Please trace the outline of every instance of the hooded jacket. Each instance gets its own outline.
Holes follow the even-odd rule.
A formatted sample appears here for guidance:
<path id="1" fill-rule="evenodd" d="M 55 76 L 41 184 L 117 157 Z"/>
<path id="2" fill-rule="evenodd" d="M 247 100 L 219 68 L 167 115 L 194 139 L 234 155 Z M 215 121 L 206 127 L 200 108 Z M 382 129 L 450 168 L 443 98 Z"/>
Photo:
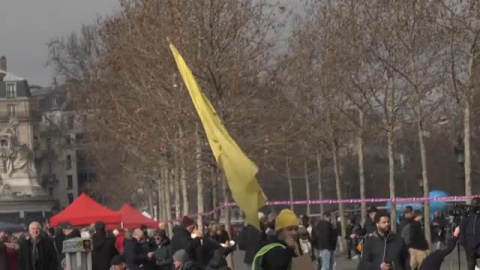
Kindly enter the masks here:
<path id="1" fill-rule="evenodd" d="M 410 270 L 408 249 L 403 239 L 398 234 L 390 233 L 385 237 L 381 236 L 375 231 L 372 236 L 367 238 L 364 243 L 362 257 L 357 269 L 360 270 L 380 270 L 380 265 L 384 262 L 388 262 L 393 264 L 395 270 Z"/>
<path id="2" fill-rule="evenodd" d="M 110 267 L 110 263 L 113 257 L 118 254 L 118 252 L 115 247 L 115 238 L 111 237 L 106 237 L 105 233 L 97 232 L 92 237 L 93 246 L 92 257 L 92 270 L 108 270 Z"/>

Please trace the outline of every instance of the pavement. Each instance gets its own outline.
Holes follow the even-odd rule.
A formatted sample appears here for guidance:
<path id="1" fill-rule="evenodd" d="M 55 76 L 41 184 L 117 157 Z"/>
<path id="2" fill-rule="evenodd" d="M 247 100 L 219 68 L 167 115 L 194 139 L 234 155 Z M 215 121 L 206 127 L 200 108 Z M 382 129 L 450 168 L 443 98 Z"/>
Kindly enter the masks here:
<path id="1" fill-rule="evenodd" d="M 347 260 L 345 255 L 336 255 L 336 270 L 356 270 L 359 260 Z M 445 260 L 442 266 L 441 270 L 458 270 L 458 254 L 456 248 Z M 243 260 L 244 252 L 242 251 L 236 251 L 233 255 L 233 259 L 234 265 L 233 270 L 244 270 L 245 268 L 243 264 Z M 466 264 L 465 255 L 463 251 L 461 251 L 460 258 L 461 266 L 460 270 L 467 270 Z"/>

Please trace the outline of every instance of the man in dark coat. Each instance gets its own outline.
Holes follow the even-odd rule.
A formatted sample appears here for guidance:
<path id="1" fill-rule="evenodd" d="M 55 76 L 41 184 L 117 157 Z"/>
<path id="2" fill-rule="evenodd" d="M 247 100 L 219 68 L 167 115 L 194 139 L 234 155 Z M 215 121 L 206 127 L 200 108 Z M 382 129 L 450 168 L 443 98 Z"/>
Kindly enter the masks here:
<path id="1" fill-rule="evenodd" d="M 199 230 L 195 230 L 196 226 L 195 222 L 191 218 L 184 216 L 181 221 L 180 225 L 175 227 L 173 230 L 173 236 L 170 243 L 172 255 L 177 251 L 183 249 L 188 253 L 190 259 L 197 264 L 202 264 L 203 261 L 202 256 L 201 240 L 203 235 Z M 192 239 L 192 234 L 196 236 Z"/>
<path id="2" fill-rule="evenodd" d="M 81 237 L 81 233 L 80 232 L 77 228 L 73 228 L 73 226 L 68 222 L 66 222 L 61 225 L 62 229 L 63 227 L 63 232 L 65 236 L 65 240 L 74 239 L 72 238 L 77 238 Z"/>
<path id="3" fill-rule="evenodd" d="M 297 245 L 297 230 L 299 226 L 299 221 L 296 215 L 289 209 L 283 209 L 277 217 L 275 221 L 275 234 L 257 253 L 252 264 L 253 269 L 274 270 L 287 270 L 291 268 L 292 260 L 298 255 L 294 252 Z"/>
<path id="4" fill-rule="evenodd" d="M 254 258 L 256 254 L 260 249 L 267 238 L 265 231 L 266 216 L 262 213 L 259 213 L 260 230 L 253 226 L 248 223 L 241 232 L 238 241 L 239 239 L 238 245 L 241 250 L 245 251 L 244 259 L 245 269 L 251 269 Z"/>
<path id="5" fill-rule="evenodd" d="M 57 258 L 58 257 L 60 261 L 62 257 L 63 259 L 63 252 L 62 254 L 63 248 L 63 241 L 65 240 L 65 236 L 63 232 L 62 228 L 58 227 L 55 229 L 55 231 L 53 239 L 54 246 L 56 250 L 57 254 Z"/>
<path id="6" fill-rule="evenodd" d="M 49 239 L 41 236 L 41 228 L 40 223 L 36 222 L 32 222 L 29 226 L 29 233 L 30 235 L 28 239 L 26 239 L 20 243 L 19 256 L 19 270 L 53 270 L 58 268 L 58 263 L 57 256 L 53 242 Z"/>
<path id="7" fill-rule="evenodd" d="M 155 242 L 157 246 L 157 248 L 154 252 L 156 263 L 157 268 L 155 269 L 162 270 L 171 270 L 173 266 L 173 260 L 172 258 L 173 254 L 171 253 L 170 244 L 170 240 L 166 234 L 165 230 L 158 229 L 155 233 L 154 236 Z"/>
<path id="8" fill-rule="evenodd" d="M 365 222 L 364 227 L 364 233 L 366 236 L 370 235 L 376 231 L 377 230 L 376 225 L 374 221 L 375 216 L 378 211 L 376 207 L 373 206 L 369 208 L 368 213 L 368 217 Z"/>
<path id="9" fill-rule="evenodd" d="M 381 211 L 376 213 L 375 222 L 378 230 L 371 235 L 372 236 L 367 237 L 364 243 L 362 257 L 357 269 L 360 270 L 386 270 L 390 269 L 401 270 L 410 270 L 408 249 L 402 237 L 390 231 L 390 215 L 385 211 Z"/>
<path id="10" fill-rule="evenodd" d="M 115 238 L 111 237 L 107 237 L 105 229 L 105 224 L 102 222 L 95 222 L 95 233 L 92 237 L 93 244 L 92 259 L 92 270 L 108 270 L 110 267 L 110 263 L 114 256 L 118 254 L 118 252 L 115 247 Z"/>
<path id="11" fill-rule="evenodd" d="M 312 239 L 314 247 L 319 251 L 321 260 L 322 270 L 329 270 L 333 269 L 334 261 L 334 252 L 336 248 L 337 240 L 337 233 L 333 226 L 331 222 L 331 215 L 329 212 L 325 212 L 323 216 L 323 220 L 320 220 L 313 229 L 312 235 Z"/>
<path id="12" fill-rule="evenodd" d="M 132 235 L 132 239 L 128 240 L 125 240 L 125 248 L 124 252 L 125 260 L 129 270 L 137 270 L 142 269 L 139 267 L 148 263 L 153 257 L 153 252 L 146 253 L 142 246 L 142 242 L 144 237 L 144 232 L 140 229 L 135 229 Z"/>
<path id="13" fill-rule="evenodd" d="M 480 257 L 480 202 L 480 198 L 474 198 L 471 203 L 473 207 L 467 217 L 463 219 L 460 225 L 460 235 L 459 240 L 461 244 L 465 249 L 468 270 L 475 269 L 476 262 Z"/>

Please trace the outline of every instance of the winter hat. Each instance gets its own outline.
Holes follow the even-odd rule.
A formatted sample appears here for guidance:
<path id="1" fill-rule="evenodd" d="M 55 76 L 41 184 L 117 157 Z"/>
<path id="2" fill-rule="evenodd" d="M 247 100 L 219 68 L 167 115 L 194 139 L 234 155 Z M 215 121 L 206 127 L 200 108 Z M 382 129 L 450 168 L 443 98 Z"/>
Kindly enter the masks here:
<path id="1" fill-rule="evenodd" d="M 181 221 L 181 226 L 186 228 L 190 226 L 195 224 L 194 220 L 187 216 L 184 216 Z"/>
<path id="2" fill-rule="evenodd" d="M 120 264 L 125 263 L 125 259 L 123 255 L 122 254 L 118 254 L 113 257 L 111 261 L 111 265 L 122 265 Z"/>
<path id="3" fill-rule="evenodd" d="M 105 223 L 101 221 L 97 221 L 94 226 L 95 227 L 95 231 L 104 231 L 105 229 Z"/>
<path id="4" fill-rule="evenodd" d="M 186 263 L 189 259 L 189 257 L 188 253 L 183 249 L 176 251 L 173 256 L 173 260 L 181 262 L 182 264 Z"/>
<path id="5" fill-rule="evenodd" d="M 299 221 L 297 217 L 293 211 L 289 209 L 283 209 L 277 217 L 276 219 L 275 226 L 275 231 L 278 231 L 288 227 L 298 227 L 299 225 Z"/>

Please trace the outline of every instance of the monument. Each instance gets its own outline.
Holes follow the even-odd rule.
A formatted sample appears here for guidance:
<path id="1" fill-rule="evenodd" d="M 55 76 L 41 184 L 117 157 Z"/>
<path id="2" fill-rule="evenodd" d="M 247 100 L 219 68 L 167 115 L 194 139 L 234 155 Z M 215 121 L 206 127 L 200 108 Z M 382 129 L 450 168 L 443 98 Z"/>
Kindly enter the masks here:
<path id="1" fill-rule="evenodd" d="M 11 219 L 17 217 L 19 221 L 28 220 L 32 218 L 39 219 L 51 211 L 55 203 L 48 195 L 39 184 L 34 163 L 34 155 L 32 150 L 25 144 L 21 144 L 18 139 L 17 134 L 18 122 L 12 119 L 7 126 L 0 130 L 0 220 L 6 218 Z"/>

